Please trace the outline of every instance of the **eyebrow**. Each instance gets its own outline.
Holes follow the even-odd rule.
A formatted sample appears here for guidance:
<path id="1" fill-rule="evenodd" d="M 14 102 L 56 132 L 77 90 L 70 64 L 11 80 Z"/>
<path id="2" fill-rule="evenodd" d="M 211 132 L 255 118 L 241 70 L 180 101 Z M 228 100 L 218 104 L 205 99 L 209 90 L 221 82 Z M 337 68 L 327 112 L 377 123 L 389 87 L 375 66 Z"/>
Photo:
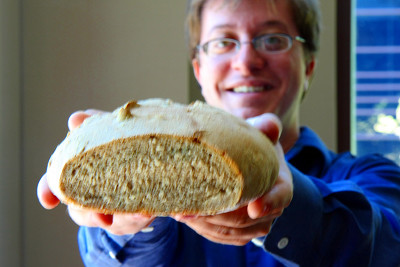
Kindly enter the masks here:
<path id="1" fill-rule="evenodd" d="M 266 21 L 263 23 L 259 25 L 257 25 L 257 28 L 264 28 L 266 27 L 279 28 L 284 31 L 287 31 L 288 27 L 285 24 L 278 20 L 269 20 L 271 21 Z M 233 24 L 219 24 L 221 25 L 217 25 L 210 29 L 209 34 L 210 34 L 215 31 L 218 30 L 226 28 L 228 29 L 233 28 L 236 26 Z"/>

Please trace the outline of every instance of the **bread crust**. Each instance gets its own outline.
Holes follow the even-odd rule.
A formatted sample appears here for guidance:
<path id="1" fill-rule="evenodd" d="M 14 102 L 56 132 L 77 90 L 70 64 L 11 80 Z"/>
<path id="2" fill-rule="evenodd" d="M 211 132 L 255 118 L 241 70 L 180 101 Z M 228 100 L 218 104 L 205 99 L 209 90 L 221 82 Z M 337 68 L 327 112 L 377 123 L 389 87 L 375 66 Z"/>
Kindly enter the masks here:
<path id="1" fill-rule="evenodd" d="M 53 193 L 64 203 L 86 208 L 105 213 L 140 213 L 164 216 L 175 214 L 194 214 L 209 215 L 229 211 L 249 202 L 269 191 L 277 178 L 279 165 L 273 145 L 260 131 L 252 127 L 243 120 L 221 110 L 198 101 L 189 105 L 185 105 L 162 99 L 148 99 L 140 101 L 130 101 L 113 112 L 95 115 L 85 120 L 80 127 L 69 133 L 50 158 L 47 171 L 49 185 Z"/>

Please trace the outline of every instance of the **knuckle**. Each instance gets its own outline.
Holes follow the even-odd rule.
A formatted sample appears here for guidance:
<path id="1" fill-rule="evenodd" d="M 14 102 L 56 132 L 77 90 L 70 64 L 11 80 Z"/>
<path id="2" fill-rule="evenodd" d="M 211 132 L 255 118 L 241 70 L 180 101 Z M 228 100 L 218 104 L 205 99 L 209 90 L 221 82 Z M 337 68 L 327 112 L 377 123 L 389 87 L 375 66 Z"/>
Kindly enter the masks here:
<path id="1" fill-rule="evenodd" d="M 243 216 L 238 216 L 240 217 L 237 217 L 233 223 L 233 225 L 238 227 L 243 226 L 245 226 L 249 224 L 249 221 L 247 217 Z"/>
<path id="2" fill-rule="evenodd" d="M 266 227 L 268 228 L 261 229 L 258 233 L 257 237 L 261 237 L 266 235 L 269 234 L 270 230 L 270 227 Z"/>
<path id="3" fill-rule="evenodd" d="M 225 237 L 230 235 L 231 233 L 231 229 L 223 226 L 217 226 L 215 230 L 215 231 L 219 236 L 223 236 Z"/>
<path id="4" fill-rule="evenodd" d="M 267 224 L 263 226 L 265 227 L 260 228 L 258 232 L 257 237 L 261 237 L 266 235 L 269 234 L 270 231 L 272 226 L 272 223 L 267 223 Z"/>

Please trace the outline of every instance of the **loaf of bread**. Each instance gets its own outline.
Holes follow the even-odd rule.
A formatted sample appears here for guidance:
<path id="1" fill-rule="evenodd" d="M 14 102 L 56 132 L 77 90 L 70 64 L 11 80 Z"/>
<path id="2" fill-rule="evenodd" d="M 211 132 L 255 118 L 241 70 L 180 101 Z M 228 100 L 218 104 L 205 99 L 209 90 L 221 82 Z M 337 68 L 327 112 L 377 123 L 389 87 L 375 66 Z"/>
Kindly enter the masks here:
<path id="1" fill-rule="evenodd" d="M 56 149 L 48 162 L 47 175 L 50 189 L 62 202 L 108 214 L 119 213 L 139 213 L 163 216 L 175 214 L 199 215 L 210 215 L 232 210 L 266 193 L 274 183 L 278 174 L 278 162 L 273 145 L 261 132 L 244 121 L 224 111 L 198 101 L 189 105 L 180 104 L 164 99 L 148 99 L 140 101 L 132 101 L 110 113 L 104 113 L 87 118 L 80 127 L 70 132 L 65 139 Z"/>

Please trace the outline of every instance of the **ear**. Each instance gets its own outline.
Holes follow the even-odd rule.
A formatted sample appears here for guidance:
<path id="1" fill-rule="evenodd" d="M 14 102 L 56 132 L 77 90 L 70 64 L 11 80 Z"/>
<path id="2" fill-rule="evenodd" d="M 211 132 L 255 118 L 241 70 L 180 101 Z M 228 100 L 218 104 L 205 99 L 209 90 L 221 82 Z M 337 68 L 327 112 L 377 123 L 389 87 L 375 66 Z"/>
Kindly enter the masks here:
<path id="1" fill-rule="evenodd" d="M 200 71 L 200 63 L 198 59 L 197 58 L 193 58 L 195 59 L 192 59 L 192 66 L 194 74 L 195 77 L 200 86 L 201 86 Z"/>
<path id="2" fill-rule="evenodd" d="M 304 86 L 301 100 L 303 101 L 308 91 L 309 85 L 311 83 L 313 76 L 316 64 L 316 60 L 314 56 L 312 56 L 306 63 L 306 67 L 305 74 L 306 78 Z"/>
<path id="3" fill-rule="evenodd" d="M 307 79 L 312 79 L 312 75 L 313 76 L 316 64 L 316 61 L 315 56 L 311 56 L 309 60 L 307 60 L 306 65 L 306 75 Z"/>

